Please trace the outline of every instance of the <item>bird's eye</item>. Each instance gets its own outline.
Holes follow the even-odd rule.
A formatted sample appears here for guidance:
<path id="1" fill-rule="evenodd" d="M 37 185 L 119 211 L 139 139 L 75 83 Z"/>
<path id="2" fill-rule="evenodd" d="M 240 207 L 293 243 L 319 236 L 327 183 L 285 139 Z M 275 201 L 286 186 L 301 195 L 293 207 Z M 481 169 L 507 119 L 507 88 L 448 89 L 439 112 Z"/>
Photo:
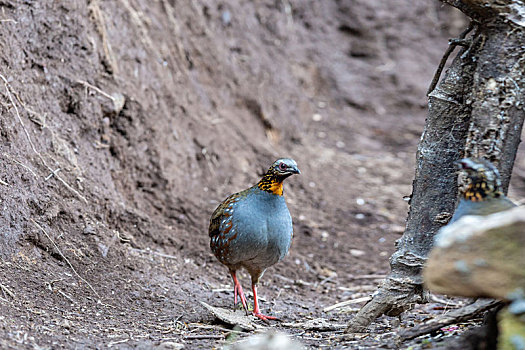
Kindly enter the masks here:
<path id="1" fill-rule="evenodd" d="M 285 163 L 280 163 L 279 165 L 279 169 L 284 171 L 284 169 L 285 171 L 287 167 Z"/>

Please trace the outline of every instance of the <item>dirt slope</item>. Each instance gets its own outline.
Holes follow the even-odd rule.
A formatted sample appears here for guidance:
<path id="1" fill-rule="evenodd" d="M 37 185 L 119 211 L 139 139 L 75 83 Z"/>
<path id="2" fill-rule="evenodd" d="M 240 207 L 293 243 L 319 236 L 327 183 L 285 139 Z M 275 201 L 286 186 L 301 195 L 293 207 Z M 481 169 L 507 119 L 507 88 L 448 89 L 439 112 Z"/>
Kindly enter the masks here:
<path id="1" fill-rule="evenodd" d="M 253 184 L 275 158 L 286 155 L 296 159 L 303 174 L 287 182 L 286 195 L 295 224 L 295 240 L 289 258 L 266 273 L 261 288 L 264 308 L 289 321 L 306 317 L 329 317 L 321 308 L 357 295 L 343 288 L 364 284 L 373 286 L 377 280 L 355 276 L 386 274 L 393 243 L 402 231 L 407 208 L 401 197 L 410 193 L 415 147 L 423 126 L 426 107 L 425 91 L 449 38 L 459 33 L 465 20 L 436 1 L 259 1 L 255 2 L 142 0 L 56 2 L 0 0 L 0 73 L 3 80 L 0 91 L 0 197 L 2 206 L 0 246 L 0 345 L 4 348 L 36 347 L 59 348 L 151 347 L 171 341 L 186 344 L 187 348 L 219 346 L 223 339 L 193 339 L 187 335 L 208 334 L 213 318 L 197 301 L 227 307 L 231 305 L 230 283 L 225 270 L 208 251 L 207 221 L 216 204 L 229 194 Z M 335 344 L 321 334 L 313 334 L 309 344 Z M 364 339 L 361 346 L 375 346 L 375 339 Z M 523 176 L 515 193 L 524 194 Z M 525 161 L 519 158 L 519 171 L 524 175 Z M 343 323 L 348 314 L 333 316 Z"/>

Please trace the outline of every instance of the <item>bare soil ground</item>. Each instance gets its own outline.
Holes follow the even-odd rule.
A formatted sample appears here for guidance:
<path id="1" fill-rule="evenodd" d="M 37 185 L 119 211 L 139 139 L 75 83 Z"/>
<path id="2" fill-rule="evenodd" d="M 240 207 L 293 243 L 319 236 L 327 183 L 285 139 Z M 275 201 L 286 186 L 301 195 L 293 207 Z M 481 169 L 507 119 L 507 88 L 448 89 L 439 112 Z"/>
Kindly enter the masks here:
<path id="1" fill-rule="evenodd" d="M 203 0 L 187 2 L 167 0 L 71 1 L 67 2 L 0 0 L 0 100 L 0 229 L 0 348 L 176 348 L 176 342 L 190 349 L 218 347 L 252 333 L 233 333 L 198 302 L 230 309 L 233 299 L 231 282 L 225 268 L 216 261 L 208 247 L 207 222 L 215 206 L 229 194 L 252 185 L 277 156 L 294 157 L 303 173 L 286 182 L 285 195 L 295 223 L 295 238 L 289 257 L 266 272 L 260 287 L 263 311 L 281 318 L 284 322 L 261 326 L 285 331 L 312 348 L 380 348 L 440 346 L 420 339 L 403 345 L 394 342 L 397 332 L 443 311 L 444 304 L 428 304 L 398 318 L 381 317 L 367 334 L 345 339 L 339 330 L 321 331 L 283 324 L 325 318 L 330 324 L 345 324 L 361 304 L 324 313 L 323 308 L 340 302 L 369 295 L 388 271 L 388 258 L 403 230 L 408 205 L 402 198 L 411 192 L 416 146 L 423 128 L 426 109 L 425 92 L 449 39 L 465 28 L 465 19 L 436 0 L 414 1 L 264 1 L 248 2 Z M 525 193 L 525 158 L 519 154 L 510 195 L 521 199 Z M 462 331 L 462 327 L 443 333 L 443 337 Z M 242 274 L 241 280 L 248 288 L 249 278 Z"/>

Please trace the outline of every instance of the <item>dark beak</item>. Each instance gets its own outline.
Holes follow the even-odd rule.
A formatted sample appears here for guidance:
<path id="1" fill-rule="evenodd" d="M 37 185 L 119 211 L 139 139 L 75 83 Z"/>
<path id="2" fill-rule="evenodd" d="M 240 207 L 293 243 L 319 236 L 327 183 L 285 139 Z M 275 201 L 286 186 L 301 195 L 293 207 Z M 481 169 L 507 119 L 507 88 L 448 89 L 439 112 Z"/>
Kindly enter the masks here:
<path id="1" fill-rule="evenodd" d="M 289 171 L 290 173 L 295 174 L 300 174 L 300 171 L 297 166 L 295 166 L 289 169 Z"/>
<path id="2" fill-rule="evenodd" d="M 465 159 L 461 159 L 454 162 L 455 167 L 456 166 L 458 170 L 467 169 L 468 167 L 468 159 L 464 158 Z"/>

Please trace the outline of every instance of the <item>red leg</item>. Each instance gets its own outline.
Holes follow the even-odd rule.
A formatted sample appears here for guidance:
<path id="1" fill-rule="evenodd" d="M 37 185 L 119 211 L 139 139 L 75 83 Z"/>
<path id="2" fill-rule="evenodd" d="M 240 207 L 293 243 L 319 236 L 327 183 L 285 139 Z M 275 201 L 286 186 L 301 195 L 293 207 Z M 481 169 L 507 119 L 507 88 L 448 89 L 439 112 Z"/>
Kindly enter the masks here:
<path id="1" fill-rule="evenodd" d="M 244 295 L 242 287 L 238 280 L 236 276 L 236 271 L 230 271 L 234 284 L 234 305 L 237 305 L 237 297 L 239 294 L 239 297 L 246 312 L 247 314 L 248 312 L 247 301 L 245 295 Z"/>
<path id="2" fill-rule="evenodd" d="M 258 303 L 257 294 L 257 289 L 256 284 L 252 284 L 252 288 L 254 297 L 254 306 L 253 315 L 259 318 L 264 321 L 271 320 L 277 320 L 277 318 L 272 316 L 263 315 L 260 311 Z"/>

